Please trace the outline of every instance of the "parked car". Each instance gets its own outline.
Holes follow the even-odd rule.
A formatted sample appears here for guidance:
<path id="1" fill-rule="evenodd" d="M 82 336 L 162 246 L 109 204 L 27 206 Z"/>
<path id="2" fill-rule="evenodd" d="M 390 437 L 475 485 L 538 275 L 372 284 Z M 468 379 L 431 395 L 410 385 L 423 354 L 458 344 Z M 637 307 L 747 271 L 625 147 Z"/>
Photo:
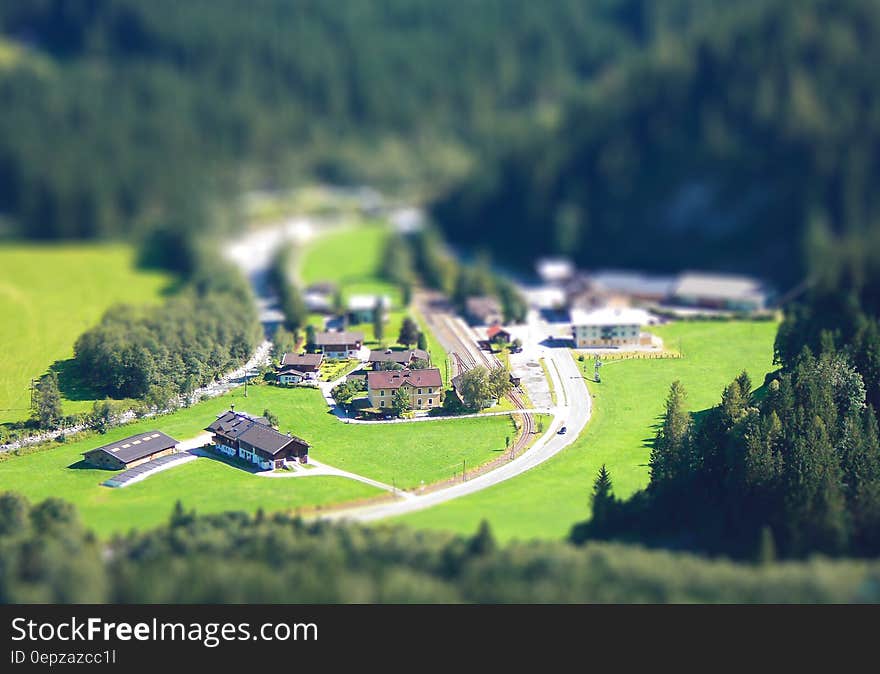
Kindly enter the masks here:
<path id="1" fill-rule="evenodd" d="M 566 426 L 562 426 L 558 431 L 557 433 L 560 435 L 562 435 L 567 433 L 567 429 Z"/>

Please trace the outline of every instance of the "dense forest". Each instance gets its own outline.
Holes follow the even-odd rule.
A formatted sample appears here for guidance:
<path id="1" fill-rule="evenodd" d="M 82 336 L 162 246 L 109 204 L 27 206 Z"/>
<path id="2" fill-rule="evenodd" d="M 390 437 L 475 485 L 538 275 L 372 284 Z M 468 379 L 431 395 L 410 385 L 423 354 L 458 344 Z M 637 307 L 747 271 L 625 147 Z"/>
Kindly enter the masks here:
<path id="1" fill-rule="evenodd" d="M 583 82 L 649 38 L 653 3 L 642 0 L 558 0 L 538 4 L 522 0 L 464 0 L 455 11 L 433 0 L 320 1 L 155 0 L 9 0 L 0 6 L 0 209 L 8 232 L 38 238 L 115 236 L 132 231 L 188 231 L 216 225 L 220 197 L 254 187 L 288 186 L 307 177 L 337 183 L 364 181 L 383 187 L 414 183 L 422 187 L 457 176 L 480 154 L 537 125 L 550 124 L 561 101 Z M 681 0 L 668 3 L 669 21 L 680 21 L 700 11 Z"/>
<path id="2" fill-rule="evenodd" d="M 516 262 L 530 262 L 537 254 L 567 253 L 586 266 L 623 266 L 674 272 L 690 267 L 751 272 L 776 282 L 782 291 L 797 284 L 806 272 L 803 250 L 807 242 L 833 234 L 857 232 L 875 226 L 879 206 L 875 186 L 880 175 L 880 105 L 874 65 L 880 57 L 880 6 L 872 0 L 768 0 L 732 3 L 705 22 L 694 22 L 690 31 L 658 34 L 647 48 L 616 64 L 591 81 L 566 106 L 558 126 L 526 135 L 491 162 L 480 164 L 470 177 L 435 202 L 433 213 L 454 241 L 485 247 Z"/>
<path id="3" fill-rule="evenodd" d="M 54 498 L 33 505 L 13 493 L 0 494 L 0 603 L 292 603 L 521 602 L 828 602 L 877 601 L 878 564 L 849 561 L 748 565 L 610 544 L 593 544 L 580 548 L 562 542 L 498 545 L 485 524 L 471 537 L 419 532 L 401 527 L 367 527 L 303 521 L 286 515 L 231 513 L 206 516 L 189 512 L 178 504 L 167 525 L 102 541 L 85 529 L 72 505 Z"/>
<path id="4" fill-rule="evenodd" d="M 572 539 L 577 542 L 595 538 L 624 539 L 745 556 L 769 546 L 785 556 L 799 557 L 816 552 L 870 556 L 880 555 L 880 324 L 880 245 L 876 234 L 829 241 L 815 250 L 824 262 L 807 294 L 789 307 L 776 337 L 775 360 L 780 366 L 756 391 L 745 372 L 723 390 L 719 405 L 691 416 L 687 411 L 686 392 L 677 381 L 672 384 L 663 419 L 653 443 L 650 486 L 623 503 L 613 496 L 613 476 L 603 470 L 594 486 L 592 519 L 573 528 Z"/>

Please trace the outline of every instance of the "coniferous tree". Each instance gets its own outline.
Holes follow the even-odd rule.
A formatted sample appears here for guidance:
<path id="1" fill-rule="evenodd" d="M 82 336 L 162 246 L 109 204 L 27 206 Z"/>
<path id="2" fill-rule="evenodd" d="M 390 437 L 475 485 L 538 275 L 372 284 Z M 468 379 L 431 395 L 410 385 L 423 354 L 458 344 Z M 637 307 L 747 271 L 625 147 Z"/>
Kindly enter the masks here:
<path id="1" fill-rule="evenodd" d="M 497 546 L 489 524 L 486 519 L 481 520 L 477 531 L 474 535 L 468 542 L 467 551 L 470 556 L 485 556 L 491 554 L 496 550 Z"/>
<path id="2" fill-rule="evenodd" d="M 427 338 L 425 332 L 421 331 L 418 333 L 417 348 L 423 351 L 428 351 L 428 345 Z"/>
<path id="3" fill-rule="evenodd" d="M 591 498 L 591 502 L 592 522 L 597 532 L 604 531 L 607 525 L 611 509 L 614 504 L 613 485 L 605 464 L 603 463 L 598 473 L 594 482 Z"/>
<path id="4" fill-rule="evenodd" d="M 385 319 L 385 314 L 384 307 L 380 298 L 378 298 L 372 312 L 372 319 L 375 340 L 382 344 L 384 339 Z"/>
<path id="5" fill-rule="evenodd" d="M 403 344 L 409 347 L 418 341 L 420 333 L 417 325 L 413 319 L 407 316 L 403 320 L 398 337 L 398 343 Z"/>
<path id="6" fill-rule="evenodd" d="M 691 427 L 691 416 L 685 408 L 686 392 L 680 381 L 676 380 L 672 383 L 666 402 L 666 409 L 661 427 L 656 436 L 650 459 L 651 483 L 652 488 L 661 489 L 684 478 L 689 467 L 688 444 L 688 437 Z"/>
<path id="7" fill-rule="evenodd" d="M 296 338 L 294 334 L 281 325 L 276 330 L 273 336 L 273 357 L 276 362 L 280 362 L 284 355 L 288 353 L 296 353 Z"/>
<path id="8" fill-rule="evenodd" d="M 51 369 L 47 374 L 42 377 L 37 385 L 36 408 L 34 412 L 37 422 L 41 428 L 56 428 L 63 416 L 57 373 Z"/>

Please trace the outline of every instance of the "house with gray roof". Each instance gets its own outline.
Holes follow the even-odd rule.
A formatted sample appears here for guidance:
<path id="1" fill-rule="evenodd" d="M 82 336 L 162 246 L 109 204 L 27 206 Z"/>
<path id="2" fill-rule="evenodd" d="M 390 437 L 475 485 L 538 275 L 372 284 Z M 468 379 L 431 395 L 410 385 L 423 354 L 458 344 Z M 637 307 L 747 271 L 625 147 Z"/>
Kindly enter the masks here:
<path id="1" fill-rule="evenodd" d="M 212 442 L 216 450 L 222 454 L 252 463 L 264 470 L 283 467 L 285 461 L 299 461 L 307 464 L 309 443 L 299 437 L 282 433 L 274 429 L 265 417 L 257 417 L 241 412 L 236 412 L 232 408 L 218 415 L 216 420 L 205 429 L 212 433 Z"/>
<path id="2" fill-rule="evenodd" d="M 84 460 L 93 466 L 113 470 L 118 470 L 130 468 L 154 459 L 174 453 L 179 441 L 159 431 L 148 431 L 113 442 L 83 453 Z"/>

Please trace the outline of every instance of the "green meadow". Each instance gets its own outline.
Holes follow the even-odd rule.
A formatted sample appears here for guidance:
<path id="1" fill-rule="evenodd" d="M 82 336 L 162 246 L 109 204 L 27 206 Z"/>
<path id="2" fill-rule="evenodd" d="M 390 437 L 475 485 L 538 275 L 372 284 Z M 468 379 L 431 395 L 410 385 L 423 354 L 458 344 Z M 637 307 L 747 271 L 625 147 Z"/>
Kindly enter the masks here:
<path id="1" fill-rule="evenodd" d="M 0 324 L 0 344 L 4 345 L 0 358 L 0 423 L 23 420 L 29 416 L 29 389 L 31 379 L 41 376 L 56 362 L 62 363 L 73 356 L 73 345 L 79 335 L 97 323 L 108 308 L 117 303 L 149 304 L 161 301 L 163 292 L 171 286 L 171 279 L 167 275 L 135 269 L 134 249 L 123 245 L 47 245 L 15 244 L 0 246 L 0 311 L 5 318 Z M 93 400 L 90 392 L 77 390 L 71 378 L 62 376 L 65 413 L 71 414 L 87 409 Z"/>
<path id="2" fill-rule="evenodd" d="M 36 501 L 53 495 L 77 503 L 85 522 L 103 535 L 163 522 L 177 499 L 203 512 L 263 509 L 267 512 L 338 503 L 380 494 L 378 489 L 344 478 L 321 476 L 274 478 L 259 477 L 220 462 L 204 459 L 171 468 L 123 489 L 99 486 L 112 472 L 85 467 L 81 462 L 81 452 L 139 432 L 157 428 L 181 440 L 194 437 L 220 413 L 234 403 L 236 409 L 260 415 L 267 408 L 279 417 L 281 431 L 297 434 L 312 444 L 311 456 L 336 467 L 404 488 L 444 479 L 461 470 L 463 463 L 470 468 L 490 460 L 504 451 L 506 436 L 513 436 L 514 428 L 508 416 L 401 424 L 362 425 L 341 423 L 330 414 L 319 392 L 313 389 L 281 389 L 269 386 L 251 386 L 246 399 L 241 389 L 159 418 L 143 420 L 108 432 L 0 462 L 0 491 L 12 489 Z"/>
<path id="3" fill-rule="evenodd" d="M 601 369 L 602 383 L 588 385 L 593 397 L 593 415 L 585 431 L 576 442 L 549 461 L 513 479 L 473 495 L 399 518 L 411 526 L 471 533 L 484 518 L 502 540 L 565 537 L 573 524 L 589 517 L 589 499 L 595 474 L 604 463 L 610 472 L 616 496 L 624 498 L 648 484 L 650 448 L 671 382 L 679 378 L 687 389 L 689 409 L 696 412 L 717 404 L 723 388 L 742 370 L 747 370 L 756 389 L 762 384 L 765 373 L 772 369 L 772 346 L 778 324 L 771 322 L 680 322 L 653 330 L 664 338 L 668 346 L 683 349 L 684 359 L 612 361 Z M 587 375 L 592 377 L 592 361 L 587 359 Z"/>

